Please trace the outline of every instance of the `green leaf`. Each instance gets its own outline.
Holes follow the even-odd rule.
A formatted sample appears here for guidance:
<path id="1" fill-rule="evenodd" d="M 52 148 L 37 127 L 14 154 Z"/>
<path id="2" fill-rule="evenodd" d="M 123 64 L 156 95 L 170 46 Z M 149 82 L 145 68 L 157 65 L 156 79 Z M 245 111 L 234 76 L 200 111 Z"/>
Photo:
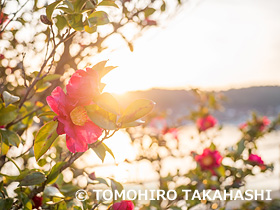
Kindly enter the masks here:
<path id="1" fill-rule="evenodd" d="M 106 156 L 106 151 L 110 154 L 111 154 L 114 159 L 115 159 L 114 155 L 110 148 L 105 144 L 102 142 L 101 144 L 100 141 L 95 142 L 99 145 L 96 147 L 92 146 L 94 147 L 91 147 L 91 148 L 97 155 L 102 161 L 103 162 Z"/>
<path id="2" fill-rule="evenodd" d="M 49 81 L 51 81 L 56 80 L 60 78 L 62 75 L 58 74 L 50 74 L 46 76 L 42 79 L 46 82 Z M 66 20 L 63 16 L 58 16 L 55 18 L 62 18 L 63 17 L 65 20 L 66 22 Z"/>
<path id="3" fill-rule="evenodd" d="M 115 192 L 116 189 L 120 194 L 121 192 L 124 188 L 123 188 L 122 184 L 111 178 L 110 177 L 111 182 L 111 186 L 113 194 L 113 198 L 115 198 L 114 192 Z M 115 201 L 114 199 L 114 202 L 117 202 L 123 198 L 119 198 L 119 199 Z"/>
<path id="4" fill-rule="evenodd" d="M 97 177 L 99 178 L 94 179 L 96 180 L 100 183 L 102 183 L 108 186 L 109 188 L 109 185 L 105 179 L 101 178 Z"/>
<path id="5" fill-rule="evenodd" d="M 28 175 L 24 178 L 20 182 L 19 186 L 26 186 L 37 185 L 43 183 L 46 179 L 45 175 L 43 173 L 39 172 L 34 172 Z"/>
<path id="6" fill-rule="evenodd" d="M 102 61 L 93 66 L 92 69 L 93 71 L 97 71 L 100 79 L 102 78 L 112 70 L 116 68 L 116 66 L 109 66 L 105 67 L 105 66 L 107 62 L 107 59 L 106 61 Z"/>
<path id="7" fill-rule="evenodd" d="M 7 106 L 16 102 L 20 100 L 21 99 L 17 96 L 15 96 L 6 91 L 5 90 L 2 94 L 4 102 L 5 102 L 5 107 L 7 107 Z"/>
<path id="8" fill-rule="evenodd" d="M 55 182 L 57 178 L 60 173 L 60 169 L 65 165 L 65 162 L 57 162 L 52 168 L 50 172 L 47 177 L 47 182 L 45 183 L 50 184 L 56 183 Z"/>
<path id="9" fill-rule="evenodd" d="M 117 121 L 123 123 L 121 124 L 132 122 L 137 120 L 146 115 L 152 111 L 155 105 L 155 104 L 153 101 L 145 99 L 138 99 L 130 104 L 125 110 L 123 113 L 122 117 Z"/>
<path id="10" fill-rule="evenodd" d="M 76 0 L 74 3 L 74 8 L 75 12 L 80 13 L 81 12 L 84 5 L 86 4 L 87 0 Z"/>
<path id="11" fill-rule="evenodd" d="M 219 175 L 223 177 L 225 176 L 225 170 L 224 166 L 221 165 L 220 167 L 216 169 Z"/>
<path id="12" fill-rule="evenodd" d="M 91 34 L 97 31 L 97 26 L 93 26 L 85 25 L 84 28 L 86 32 Z"/>
<path id="13" fill-rule="evenodd" d="M 5 199 L 1 198 L 0 201 L 0 209 L 7 210 L 11 209 L 13 204 L 13 199 L 11 198 L 7 198 Z"/>
<path id="14" fill-rule="evenodd" d="M 116 118 L 117 118 L 115 114 L 108 112 L 97 105 L 95 104 L 91 105 L 85 106 L 88 116 L 92 122 L 93 122 L 98 126 L 104 129 L 110 130 L 114 130 L 117 128 L 116 123 Z"/>
<path id="15" fill-rule="evenodd" d="M 53 12 L 60 2 L 62 2 L 62 0 L 58 0 L 54 2 L 46 7 L 46 13 L 48 20 L 52 22 L 52 16 Z"/>
<path id="16" fill-rule="evenodd" d="M 9 130 L 0 129 L 0 133 L 2 136 L 2 140 L 4 140 L 4 142 L 7 142 L 12 145 L 18 147 L 20 143 L 20 138 L 17 133 L 14 132 Z"/>
<path id="17" fill-rule="evenodd" d="M 94 98 L 94 100 L 93 100 L 98 106 L 107 111 L 117 115 L 120 114 L 120 107 L 118 101 L 109 93 L 106 92 Z"/>
<path id="18" fill-rule="evenodd" d="M 108 16 L 108 14 L 106 12 L 102 11 L 97 11 L 95 12 L 94 12 L 88 16 L 88 18 L 89 22 L 93 25 L 104 25 L 109 23 L 110 22 Z"/>
<path id="19" fill-rule="evenodd" d="M 237 146 L 238 146 L 237 152 L 237 156 L 240 156 L 243 152 L 245 148 L 245 141 L 246 140 L 242 139 L 238 142 Z"/>
<path id="20" fill-rule="evenodd" d="M 119 8 L 117 4 L 112 0 L 104 0 L 97 5 L 99 6 L 113 6 L 114 7 Z"/>
<path id="21" fill-rule="evenodd" d="M 156 10 L 153 8 L 147 8 L 144 10 L 145 18 L 146 18 L 153 14 Z"/>
<path id="22" fill-rule="evenodd" d="M 67 20 L 69 24 L 73 29 L 77 31 L 81 31 L 84 30 L 84 25 L 82 19 L 83 19 L 83 15 L 81 14 L 70 14 L 68 15 L 67 16 Z"/>
<path id="23" fill-rule="evenodd" d="M 14 105 L 10 105 L 7 107 L 3 107 L 2 105 L 2 108 L 0 110 L 0 125 L 5 125 L 11 122 L 16 119 L 17 115 L 18 115 L 17 113 L 17 109 Z"/>
<path id="24" fill-rule="evenodd" d="M 46 82 L 43 80 L 41 80 L 36 84 L 35 89 L 37 93 L 38 93 L 42 92 L 51 86 L 51 83 L 50 82 Z"/>
<path id="25" fill-rule="evenodd" d="M 102 161 L 103 163 L 106 155 L 106 150 L 102 143 L 100 144 L 96 147 L 92 147 L 93 150 Z"/>
<path id="26" fill-rule="evenodd" d="M 58 122 L 56 121 L 51 121 L 47 123 L 42 127 L 40 129 L 36 135 L 35 137 L 34 148 L 34 155 L 36 159 L 37 162 L 41 156 L 47 152 L 47 151 L 51 146 L 54 141 L 58 136 L 56 129 L 58 125 Z"/>
<path id="27" fill-rule="evenodd" d="M 2 138 L 2 134 L 0 133 L 1 148 L 0 154 L 2 155 L 0 156 L 5 155 L 6 155 L 9 149 L 9 144 L 7 140 Z"/>
<path id="28" fill-rule="evenodd" d="M 48 116 L 53 117 L 57 115 L 57 114 L 52 111 L 49 111 L 42 113 L 38 115 L 39 118 L 44 116 Z"/>
<path id="29" fill-rule="evenodd" d="M 126 128 L 139 126 L 144 124 L 146 122 L 144 121 L 143 121 L 139 119 L 138 120 L 131 122 L 122 124 L 121 127 L 122 128 Z"/>

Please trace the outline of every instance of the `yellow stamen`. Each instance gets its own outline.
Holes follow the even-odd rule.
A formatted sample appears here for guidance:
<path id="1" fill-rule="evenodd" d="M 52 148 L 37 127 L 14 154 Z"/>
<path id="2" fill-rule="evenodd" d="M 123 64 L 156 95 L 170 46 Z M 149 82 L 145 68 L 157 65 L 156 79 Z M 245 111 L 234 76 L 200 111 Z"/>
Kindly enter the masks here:
<path id="1" fill-rule="evenodd" d="M 70 116 L 70 117 L 72 121 L 75 125 L 82 126 L 86 123 L 87 119 L 87 114 L 85 108 L 81 106 L 79 106 L 75 108 L 71 111 Z"/>

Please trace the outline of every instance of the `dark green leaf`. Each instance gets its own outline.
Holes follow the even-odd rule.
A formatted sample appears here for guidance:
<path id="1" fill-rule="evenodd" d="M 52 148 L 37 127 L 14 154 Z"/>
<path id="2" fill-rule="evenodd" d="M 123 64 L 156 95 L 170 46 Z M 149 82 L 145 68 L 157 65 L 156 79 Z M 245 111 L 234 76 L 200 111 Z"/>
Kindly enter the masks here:
<path id="1" fill-rule="evenodd" d="M 60 173 L 60 169 L 64 166 L 65 162 L 57 162 L 52 168 L 48 176 L 47 177 L 47 184 L 51 184 L 55 183 L 56 179 Z"/>
<path id="2" fill-rule="evenodd" d="M 46 179 L 45 175 L 43 173 L 39 172 L 34 172 L 28 175 L 22 180 L 20 182 L 19 186 L 26 186 L 37 185 L 43 183 Z"/>
<path id="3" fill-rule="evenodd" d="M 9 130 L 0 129 L 0 132 L 2 136 L 2 141 L 4 138 L 4 142 L 7 142 L 12 145 L 18 147 L 20 143 L 20 139 L 18 135 L 16 135 L 18 134 L 14 132 Z"/>

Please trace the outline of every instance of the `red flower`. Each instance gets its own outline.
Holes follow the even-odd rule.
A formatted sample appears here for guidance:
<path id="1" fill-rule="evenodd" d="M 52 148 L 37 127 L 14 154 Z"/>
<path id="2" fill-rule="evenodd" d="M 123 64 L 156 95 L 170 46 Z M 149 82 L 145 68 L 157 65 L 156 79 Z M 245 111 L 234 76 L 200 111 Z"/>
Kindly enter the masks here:
<path id="1" fill-rule="evenodd" d="M 174 138 L 178 141 L 179 140 L 178 135 L 178 129 L 176 128 L 168 128 L 162 132 L 165 134 L 171 134 L 173 137 Z"/>
<path id="2" fill-rule="evenodd" d="M 147 17 L 145 20 L 145 21 L 147 25 L 152 26 L 153 25 L 157 25 L 157 21 L 148 19 Z"/>
<path id="3" fill-rule="evenodd" d="M 197 119 L 196 124 L 199 130 L 200 131 L 204 131 L 215 126 L 217 122 L 217 121 L 213 116 L 209 115 L 208 116 L 200 118 Z"/>
<path id="4" fill-rule="evenodd" d="M 167 122 L 165 118 L 160 116 L 158 117 L 154 117 L 151 121 L 149 125 L 150 125 L 150 127 L 154 129 L 156 133 L 163 133 L 167 128 Z"/>
<path id="5" fill-rule="evenodd" d="M 47 97 L 47 102 L 51 108 L 58 116 L 55 117 L 55 120 L 58 120 L 57 132 L 59 135 L 66 134 L 66 142 L 68 150 L 73 153 L 78 152 L 85 152 L 88 148 L 88 144 L 95 143 L 102 133 L 102 129 L 93 123 L 88 117 L 85 109 L 81 106 L 75 106 L 80 101 L 73 103 L 72 98 L 68 94 L 66 95 L 60 87 L 56 87 L 51 94 L 52 95 Z"/>
<path id="6" fill-rule="evenodd" d="M 71 77 L 66 87 L 67 93 L 67 94 L 73 102 L 74 103 L 78 103 L 75 105 L 86 105 L 90 103 L 92 101 L 93 97 L 100 94 L 99 89 L 99 79 L 98 72 L 90 68 L 86 68 L 86 72 L 85 70 L 77 70 Z"/>
<path id="7" fill-rule="evenodd" d="M 3 60 L 5 57 L 3 54 L 0 54 L 0 60 Z"/>
<path id="8" fill-rule="evenodd" d="M 262 160 L 260 156 L 252 154 L 250 154 L 248 160 L 248 161 L 254 165 L 260 165 L 258 166 L 264 165 L 264 161 Z"/>
<path id="9" fill-rule="evenodd" d="M 113 204 L 112 209 L 115 210 L 132 210 L 134 209 L 134 205 L 132 201 L 127 200 L 123 200 L 123 201 L 116 203 Z"/>
<path id="10" fill-rule="evenodd" d="M 34 204 L 33 206 L 32 204 L 32 208 L 36 208 L 37 209 L 42 206 L 42 202 L 43 198 L 38 196 L 34 196 L 32 199 L 32 200 Z"/>
<path id="11" fill-rule="evenodd" d="M 220 154 L 217 150 L 211 150 L 210 148 L 206 148 L 201 155 L 197 155 L 196 154 L 195 159 L 200 165 L 202 170 L 209 170 L 213 173 L 211 174 L 215 174 L 214 170 L 212 169 L 218 168 L 221 164 L 222 160 L 222 156 Z"/>
<path id="12" fill-rule="evenodd" d="M 0 25 L 2 25 L 7 19 L 7 15 L 5 14 L 1 11 L 0 16 Z"/>
<path id="13" fill-rule="evenodd" d="M 264 131 L 265 128 L 270 124 L 270 120 L 265 116 L 263 116 L 263 118 L 261 120 L 260 125 L 260 129 L 259 127 L 260 131 Z"/>

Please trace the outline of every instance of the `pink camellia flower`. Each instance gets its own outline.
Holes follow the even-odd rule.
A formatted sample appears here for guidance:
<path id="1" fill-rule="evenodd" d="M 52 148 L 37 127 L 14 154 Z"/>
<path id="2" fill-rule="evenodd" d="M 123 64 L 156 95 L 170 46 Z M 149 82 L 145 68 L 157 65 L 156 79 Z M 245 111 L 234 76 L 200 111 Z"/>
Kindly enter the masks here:
<path id="1" fill-rule="evenodd" d="M 154 117 L 150 122 L 149 124 L 151 128 L 155 130 L 156 133 L 164 133 L 164 132 L 167 128 L 167 122 L 165 118 L 160 116 L 156 117 Z"/>
<path id="2" fill-rule="evenodd" d="M 215 174 L 215 173 L 213 169 L 218 168 L 221 164 L 223 158 L 217 150 L 212 150 L 209 148 L 205 148 L 202 154 L 201 155 L 197 155 L 195 156 L 195 160 L 198 162 L 201 167 L 202 170 L 209 170 L 213 173 L 211 174 Z"/>
<path id="3" fill-rule="evenodd" d="M 250 162 L 254 165 L 260 165 L 258 166 L 264 165 L 264 161 L 262 160 L 260 156 L 254 154 L 250 154 L 248 160 Z"/>
<path id="4" fill-rule="evenodd" d="M 197 127 L 201 133 L 202 130 L 203 131 L 204 131 L 215 126 L 217 122 L 217 121 L 213 116 L 209 115 L 208 116 L 200 118 L 198 118 L 196 122 Z"/>
<path id="5" fill-rule="evenodd" d="M 261 120 L 260 126 L 259 130 L 260 128 L 260 131 L 264 131 L 266 127 L 270 124 L 270 120 L 265 116 L 263 116 Z"/>
<path id="6" fill-rule="evenodd" d="M 95 143 L 102 133 L 102 129 L 93 123 L 88 117 L 85 108 L 81 106 L 77 106 L 72 102 L 72 98 L 65 94 L 60 87 L 57 87 L 52 91 L 51 96 L 47 96 L 47 102 L 51 108 L 57 115 L 55 118 L 58 122 L 57 132 L 59 135 L 66 134 L 66 144 L 69 151 L 74 153 L 77 152 L 85 152 L 88 148 L 88 144 Z"/>
<path id="7" fill-rule="evenodd" d="M 162 132 L 165 134 L 171 134 L 173 138 L 177 140 L 178 141 L 179 140 L 178 136 L 178 132 L 179 133 L 177 128 L 168 128 Z"/>
<path id="8" fill-rule="evenodd" d="M 99 79 L 98 72 L 90 68 L 86 68 L 86 72 L 85 70 L 77 70 L 71 77 L 68 84 L 66 86 L 67 94 L 73 103 L 76 103 L 76 105 L 87 105 L 92 101 L 93 97 L 98 95 L 100 94 L 99 89 Z"/>
<path id="9" fill-rule="evenodd" d="M 157 25 L 157 21 L 148 19 L 147 17 L 145 20 L 147 25 L 152 26 L 153 25 Z"/>
<path id="10" fill-rule="evenodd" d="M 113 204 L 112 209 L 115 210 L 134 210 L 134 205 L 132 201 L 127 200 L 123 200 L 123 201 L 116 203 Z"/>

